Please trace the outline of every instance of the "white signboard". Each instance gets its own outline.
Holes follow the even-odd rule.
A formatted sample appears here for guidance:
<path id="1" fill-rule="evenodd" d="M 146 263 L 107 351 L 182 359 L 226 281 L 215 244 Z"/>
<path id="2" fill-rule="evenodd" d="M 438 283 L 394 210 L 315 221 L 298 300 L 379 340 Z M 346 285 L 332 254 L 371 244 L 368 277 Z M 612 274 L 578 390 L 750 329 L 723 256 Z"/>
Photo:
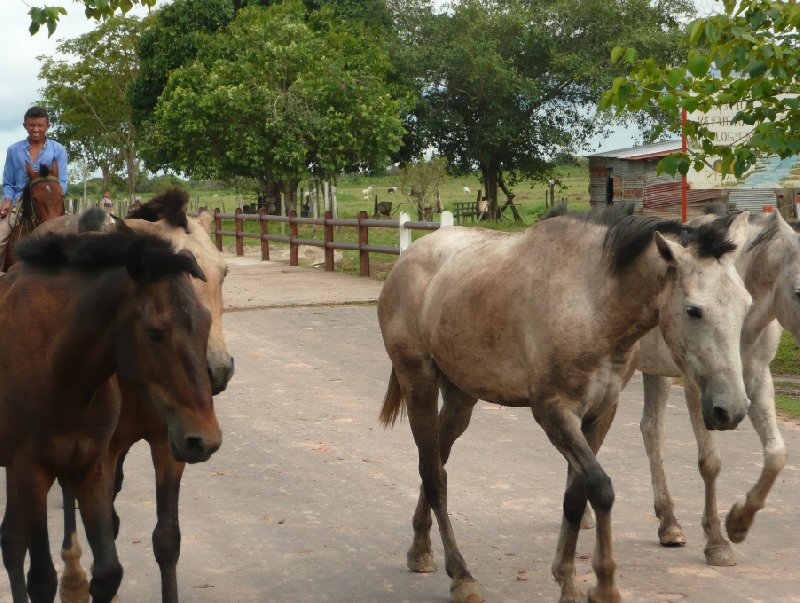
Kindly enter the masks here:
<path id="1" fill-rule="evenodd" d="M 706 168 L 699 172 L 690 169 L 687 178 L 690 187 L 694 189 L 729 188 L 767 189 L 772 188 L 800 188 L 800 156 L 782 159 L 772 156 L 761 160 L 739 179 L 729 175 L 723 178 L 719 172 L 718 161 L 714 164 L 717 169 Z M 749 137 L 753 127 L 740 123 L 732 125 L 731 120 L 738 111 L 745 107 L 743 102 L 731 107 L 716 108 L 707 113 L 693 113 L 690 118 L 703 124 L 716 135 L 716 140 L 719 144 L 732 145 L 743 142 Z"/>

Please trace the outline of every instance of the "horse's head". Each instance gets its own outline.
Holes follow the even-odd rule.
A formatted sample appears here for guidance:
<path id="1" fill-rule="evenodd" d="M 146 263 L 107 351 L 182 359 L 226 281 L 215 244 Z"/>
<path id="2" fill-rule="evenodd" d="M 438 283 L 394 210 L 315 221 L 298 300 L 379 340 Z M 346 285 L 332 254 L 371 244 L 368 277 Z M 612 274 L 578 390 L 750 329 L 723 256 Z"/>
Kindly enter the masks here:
<path id="1" fill-rule="evenodd" d="M 124 225 L 138 232 L 149 232 L 171 241 L 175 249 L 191 251 L 207 278 L 193 281 L 199 298 L 210 313 L 212 319 L 208 345 L 208 370 L 214 394 L 223 391 L 234 374 L 234 361 L 227 348 L 222 327 L 222 313 L 223 309 L 222 286 L 228 269 L 224 258 L 211 241 L 210 233 L 213 216 L 205 210 L 195 220 L 185 214 L 188 194 L 180 189 L 170 189 L 130 214 Z"/>
<path id="2" fill-rule="evenodd" d="M 29 181 L 23 193 L 21 219 L 25 222 L 31 223 L 35 226 L 58 216 L 62 216 L 65 212 L 63 193 L 59 180 L 58 163 L 54 161 L 51 166 L 42 163 L 39 172 L 34 171 L 30 163 L 26 163 L 26 170 Z"/>
<path id="3" fill-rule="evenodd" d="M 734 429 L 745 415 L 750 404 L 744 388 L 740 350 L 741 329 L 752 300 L 735 268 L 735 262 L 747 235 L 748 211 L 737 215 L 719 219 L 681 234 L 681 242 L 656 232 L 655 241 L 660 259 L 668 265 L 659 302 L 659 326 L 675 362 L 688 378 L 686 386 L 699 388 L 703 416 L 707 429 Z"/>
<path id="4" fill-rule="evenodd" d="M 757 233 L 749 245 L 744 272 L 747 285 L 756 300 L 757 323 L 765 323 L 773 318 L 777 318 L 782 327 L 790 331 L 796 340 L 800 342 L 800 239 L 795 231 L 783 218 L 777 210 L 757 222 Z M 764 328 L 765 324 L 758 324 L 753 326 Z"/>
<path id="5" fill-rule="evenodd" d="M 117 371 L 123 379 L 160 410 L 167 424 L 172 455 L 178 460 L 192 463 L 206 460 L 220 447 L 222 435 L 213 407 L 212 392 L 207 370 L 206 351 L 212 316 L 200 300 L 191 281 L 204 280 L 205 276 L 190 251 L 174 252 L 168 242 L 154 237 L 142 237 L 127 250 L 127 272 L 135 284 L 117 318 L 115 332 Z"/>

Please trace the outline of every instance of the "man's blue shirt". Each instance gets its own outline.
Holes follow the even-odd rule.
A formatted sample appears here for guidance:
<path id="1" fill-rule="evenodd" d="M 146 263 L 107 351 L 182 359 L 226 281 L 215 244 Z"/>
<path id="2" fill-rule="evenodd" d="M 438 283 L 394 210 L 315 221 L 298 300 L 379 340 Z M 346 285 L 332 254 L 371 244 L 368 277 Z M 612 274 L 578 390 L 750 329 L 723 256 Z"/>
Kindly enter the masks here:
<path id="1" fill-rule="evenodd" d="M 37 158 L 36 162 L 32 162 L 30 156 L 30 144 L 27 138 L 11 145 L 8 149 L 3 175 L 3 198 L 10 198 L 13 204 L 19 199 L 28 181 L 28 177 L 25 167 L 26 163 L 32 164 L 34 171 L 38 172 L 41 164 L 51 165 L 56 160 L 58 164 L 58 177 L 63 193 L 66 195 L 68 175 L 68 159 L 66 149 L 56 141 L 46 138 L 45 143 Z"/>

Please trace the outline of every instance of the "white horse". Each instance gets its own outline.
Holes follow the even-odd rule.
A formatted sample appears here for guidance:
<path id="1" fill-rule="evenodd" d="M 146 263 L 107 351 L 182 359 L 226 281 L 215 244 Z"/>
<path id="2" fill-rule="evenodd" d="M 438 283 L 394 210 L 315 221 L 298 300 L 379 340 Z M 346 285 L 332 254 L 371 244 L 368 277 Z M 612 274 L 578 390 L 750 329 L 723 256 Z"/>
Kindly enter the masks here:
<path id="1" fill-rule="evenodd" d="M 743 419 L 749 405 L 743 382 L 738 338 L 751 299 L 734 267 L 737 245 L 746 235 L 746 216 L 689 229 L 674 221 L 630 216 L 610 228 L 566 218 L 548 219 L 522 233 L 502 233 L 476 228 L 444 228 L 417 241 L 397 262 L 385 283 L 378 305 L 378 317 L 392 369 L 380 420 L 392 425 L 405 409 L 418 450 L 422 488 L 413 521 L 414 539 L 407 556 L 409 569 L 420 572 L 435 571 L 430 542 L 431 510 L 435 513 L 444 547 L 453 603 L 476 603 L 482 599 L 478 587 L 458 549 L 448 514 L 445 464 L 455 440 L 466 430 L 477 398 L 507 406 L 528 407 L 569 465 L 562 526 L 552 572 L 561 587 L 561 603 L 586 600 L 575 583 L 575 551 L 581 518 L 588 498 L 597 516 L 597 534 L 593 565 L 598 585 L 589 592 L 590 601 L 615 603 L 620 600 L 611 548 L 611 512 L 615 490 L 595 456 L 614 417 L 619 392 L 634 371 L 636 341 L 658 324 L 676 358 L 698 379 L 704 420 L 715 429 L 732 429 Z M 470 319 L 478 313 L 494 318 L 477 324 Z M 438 390 L 444 403 L 437 417 Z"/>
<path id="2" fill-rule="evenodd" d="M 737 261 L 737 268 L 754 302 L 746 317 L 741 338 L 741 351 L 746 391 L 752 402 L 748 415 L 761 440 L 764 453 L 764 465 L 759 479 L 747 494 L 744 503 L 737 502 L 726 517 L 727 536 L 735 543 L 743 541 L 757 511 L 764 507 L 767 496 L 785 462 L 786 454 L 785 444 L 777 426 L 773 385 L 769 364 L 775 355 L 783 327 L 800 342 L 800 238 L 776 211 L 750 221 L 745 245 Z M 680 375 L 680 371 L 666 351 L 664 342 L 654 330 L 641 340 L 637 366 L 644 374 L 645 401 L 641 427 L 650 463 L 655 510 L 660 522 L 658 534 L 661 544 L 667 546 L 683 545 L 686 539 L 676 518 L 663 466 L 664 415 L 670 389 L 670 377 Z M 706 536 L 705 557 L 709 565 L 734 565 L 736 561 L 728 541 L 724 538 L 717 510 L 715 481 L 721 470 L 721 459 L 712 434 L 707 430 L 700 415 L 697 389 L 688 382 L 685 389 L 687 405 L 698 446 L 698 465 L 706 490 L 702 525 Z"/>

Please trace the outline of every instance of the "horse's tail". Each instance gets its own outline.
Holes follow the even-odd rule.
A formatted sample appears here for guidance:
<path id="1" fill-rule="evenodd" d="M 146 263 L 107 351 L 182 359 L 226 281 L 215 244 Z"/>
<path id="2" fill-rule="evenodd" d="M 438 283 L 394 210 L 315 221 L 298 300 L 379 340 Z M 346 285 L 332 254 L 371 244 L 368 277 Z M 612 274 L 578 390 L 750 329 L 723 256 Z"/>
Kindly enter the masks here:
<path id="1" fill-rule="evenodd" d="M 402 418 L 405 413 L 406 404 L 394 368 L 392 368 L 389 382 L 383 405 L 379 419 L 384 427 L 394 426 L 398 418 Z"/>

